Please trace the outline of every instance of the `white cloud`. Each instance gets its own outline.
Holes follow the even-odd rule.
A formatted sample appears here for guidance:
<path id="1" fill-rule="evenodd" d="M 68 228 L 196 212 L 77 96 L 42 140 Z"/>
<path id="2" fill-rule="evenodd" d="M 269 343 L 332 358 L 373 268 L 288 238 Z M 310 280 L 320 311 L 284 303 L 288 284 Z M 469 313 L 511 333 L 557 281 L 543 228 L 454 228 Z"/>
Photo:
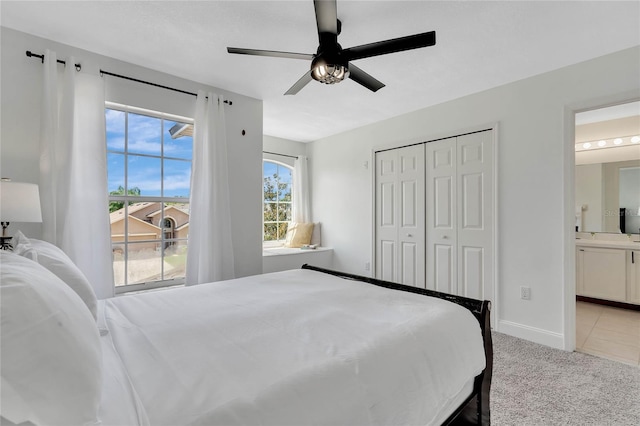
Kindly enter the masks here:
<path id="1" fill-rule="evenodd" d="M 110 149 L 114 149 L 123 150 L 124 148 L 124 137 L 122 136 L 123 137 L 117 136 L 119 137 L 110 136 L 107 141 L 107 148 Z"/>
<path id="2" fill-rule="evenodd" d="M 190 170 L 185 170 L 178 173 L 165 176 L 165 185 L 164 189 L 165 191 L 165 195 L 168 191 L 183 190 L 188 190 L 190 187 Z"/>
<path id="3" fill-rule="evenodd" d="M 124 133 L 124 112 L 115 110 L 108 109 L 105 114 L 106 122 L 106 128 L 107 132 L 112 132 L 121 134 Z"/>
<path id="4" fill-rule="evenodd" d="M 130 138 L 128 146 L 128 150 L 131 152 L 149 153 L 150 154 L 160 155 L 161 149 L 161 144 L 156 141 L 142 140 L 138 139 L 132 141 Z"/>

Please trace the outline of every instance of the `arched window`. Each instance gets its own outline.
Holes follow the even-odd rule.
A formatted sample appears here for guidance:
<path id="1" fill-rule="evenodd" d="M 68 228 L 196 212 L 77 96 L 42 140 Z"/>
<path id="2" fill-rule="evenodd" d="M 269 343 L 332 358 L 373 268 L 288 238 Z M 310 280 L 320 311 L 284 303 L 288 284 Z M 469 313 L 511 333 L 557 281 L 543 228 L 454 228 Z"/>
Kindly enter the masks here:
<path id="1" fill-rule="evenodd" d="M 292 167 L 274 161 L 264 160 L 263 163 L 263 242 L 276 242 L 285 240 L 288 224 L 291 219 L 292 185 Z"/>
<path id="2" fill-rule="evenodd" d="M 163 229 L 165 244 L 165 249 L 175 244 L 173 240 L 175 237 L 175 221 L 171 218 L 165 218 L 163 222 Z"/>

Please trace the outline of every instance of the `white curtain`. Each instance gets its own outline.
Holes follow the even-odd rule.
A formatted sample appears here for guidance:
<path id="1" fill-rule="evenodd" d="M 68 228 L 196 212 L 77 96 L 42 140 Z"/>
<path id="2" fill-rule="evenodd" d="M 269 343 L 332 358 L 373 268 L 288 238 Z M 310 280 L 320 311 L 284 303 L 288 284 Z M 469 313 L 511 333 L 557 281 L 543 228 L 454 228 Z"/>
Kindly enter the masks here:
<path id="1" fill-rule="evenodd" d="M 295 161 L 292 179 L 293 190 L 292 211 L 292 221 L 300 223 L 307 223 L 311 221 L 309 195 L 307 156 L 298 156 Z"/>
<path id="2" fill-rule="evenodd" d="M 46 49 L 45 55 L 43 95 L 41 113 L 40 188 L 43 223 L 43 239 L 59 246 L 74 262 L 90 281 L 99 299 L 113 297 L 114 287 L 108 206 L 108 198 L 105 129 L 105 102 L 103 78 L 75 72 L 75 58 L 67 58 L 62 78 L 59 78 L 55 52 Z"/>
<path id="3" fill-rule="evenodd" d="M 186 284 L 190 285 L 235 278 L 235 271 L 231 229 L 231 221 L 227 156 L 227 145 L 223 98 L 213 93 L 199 91 L 197 96 L 193 144 L 193 155 L 191 181 L 190 215 L 187 262 Z"/>

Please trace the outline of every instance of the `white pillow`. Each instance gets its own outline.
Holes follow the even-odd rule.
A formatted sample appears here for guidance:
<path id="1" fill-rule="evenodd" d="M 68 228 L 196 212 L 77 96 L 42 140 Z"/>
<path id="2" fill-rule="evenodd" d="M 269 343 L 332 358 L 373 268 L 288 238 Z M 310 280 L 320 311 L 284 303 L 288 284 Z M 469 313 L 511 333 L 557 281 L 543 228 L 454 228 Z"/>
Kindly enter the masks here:
<path id="1" fill-rule="evenodd" d="M 98 330 L 92 317 L 82 301 L 72 289 L 52 273 L 37 263 L 13 253 L 0 251 L 0 324 L 2 331 L 0 336 L 1 378 L 2 391 L 0 398 L 2 417 L 14 423 L 30 421 L 35 424 L 77 425 L 98 424 L 97 413 L 99 408 L 102 379 L 101 351 Z"/>
<path id="2" fill-rule="evenodd" d="M 76 292 L 84 302 L 95 319 L 97 318 L 97 297 L 91 285 L 88 280 L 80 270 L 66 254 L 58 247 L 48 242 L 26 237 L 19 231 L 17 231 L 12 241 L 15 253 L 36 261 L 53 273 L 57 276 Z"/>

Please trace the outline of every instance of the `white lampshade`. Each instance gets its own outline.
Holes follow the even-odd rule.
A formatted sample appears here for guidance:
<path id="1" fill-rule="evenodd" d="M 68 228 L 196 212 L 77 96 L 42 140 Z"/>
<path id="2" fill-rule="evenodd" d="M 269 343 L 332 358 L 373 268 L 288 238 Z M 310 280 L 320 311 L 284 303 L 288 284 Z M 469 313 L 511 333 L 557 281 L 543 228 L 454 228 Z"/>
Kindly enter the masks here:
<path id="1" fill-rule="evenodd" d="M 24 183 L 5 181 L 0 181 L 0 220 L 3 222 L 42 222 L 42 218 L 39 193 L 38 185 L 29 183 Z"/>

